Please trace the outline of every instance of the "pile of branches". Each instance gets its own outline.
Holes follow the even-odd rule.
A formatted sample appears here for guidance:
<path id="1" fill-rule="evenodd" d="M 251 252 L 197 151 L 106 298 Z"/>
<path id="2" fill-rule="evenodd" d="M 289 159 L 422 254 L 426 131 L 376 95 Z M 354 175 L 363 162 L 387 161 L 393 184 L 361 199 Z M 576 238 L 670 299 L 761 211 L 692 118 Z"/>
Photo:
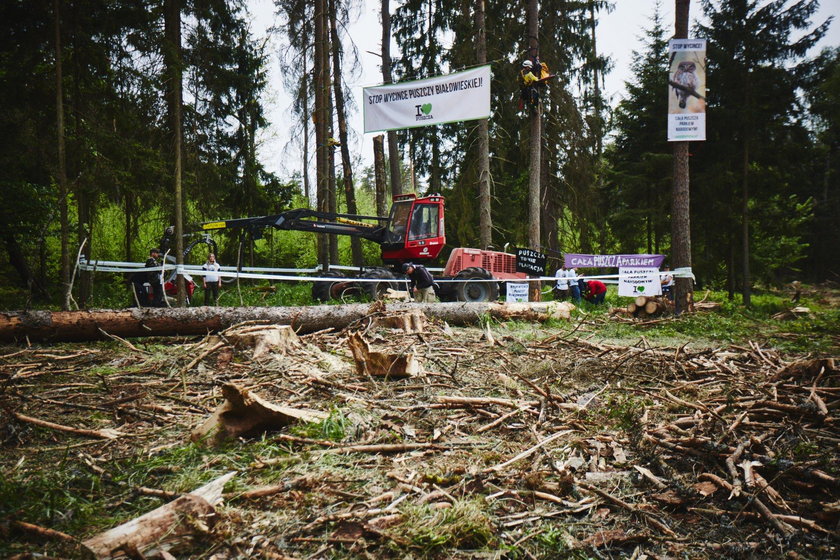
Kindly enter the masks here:
<path id="1" fill-rule="evenodd" d="M 840 511 L 840 487 L 838 447 L 838 418 L 833 415 L 840 407 L 840 378 L 834 359 L 812 359 L 785 364 L 778 354 L 752 343 L 742 353 L 720 352 L 711 356 L 695 355 L 682 364 L 692 379 L 656 395 L 661 401 L 686 411 L 644 431 L 644 441 L 656 449 L 655 463 L 666 478 L 668 473 L 694 473 L 696 492 L 715 495 L 720 503 L 715 507 L 692 507 L 683 476 L 676 475 L 667 484 L 676 490 L 669 503 L 700 514 L 735 520 L 742 519 L 763 520 L 782 537 L 790 537 L 799 530 L 836 538 Z M 703 398 L 679 397 L 681 390 Z"/>
<path id="2" fill-rule="evenodd" d="M 840 378 L 834 359 L 792 360 L 758 345 L 694 350 L 652 347 L 644 338 L 631 347 L 593 342 L 582 325 L 557 332 L 487 323 L 482 329 L 451 329 L 444 324 L 427 325 L 425 330 L 372 328 L 366 320 L 341 331 L 316 332 L 281 346 L 236 342 L 231 332 L 194 342 L 153 340 L 146 346 L 119 339 L 108 347 L 11 350 L 0 356 L 0 405 L 9 414 L 0 421 L 0 466 L 27 482 L 54 457 L 63 457 L 63 467 L 96 478 L 103 517 L 139 498 L 172 500 L 193 488 L 179 483 L 178 472 L 189 466 L 160 464 L 166 457 L 193 456 L 189 433 L 221 405 L 223 384 L 236 383 L 275 403 L 328 413 L 330 421 L 297 433 L 287 428 L 244 437 L 198 457 L 202 473 L 216 478 L 236 463 L 235 488 L 228 487 L 217 525 L 180 553 L 184 556 L 294 558 L 317 557 L 473 557 L 468 549 L 516 550 L 526 558 L 552 558 L 581 551 L 601 557 L 620 554 L 699 557 L 718 551 L 733 555 L 807 549 L 818 557 L 835 557 L 840 504 L 837 410 L 840 406 Z M 373 353 L 414 356 L 423 366 L 411 377 L 376 376 L 356 361 L 348 340 L 362 335 Z M 0 513 L 0 537 L 22 539 L 38 530 L 22 511 Z M 125 483 L 115 465 L 151 459 L 156 464 Z M 105 527 L 92 527 L 70 539 L 89 538 Z M 340 436 L 327 438 L 328 428 L 340 424 Z"/>

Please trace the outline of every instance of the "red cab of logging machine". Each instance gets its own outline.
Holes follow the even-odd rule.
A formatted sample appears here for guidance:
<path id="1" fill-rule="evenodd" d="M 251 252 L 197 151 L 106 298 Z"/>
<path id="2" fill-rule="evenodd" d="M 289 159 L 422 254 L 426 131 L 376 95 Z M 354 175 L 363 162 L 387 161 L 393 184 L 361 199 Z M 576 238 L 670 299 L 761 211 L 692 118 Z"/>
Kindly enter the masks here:
<path id="1" fill-rule="evenodd" d="M 444 247 L 445 241 L 444 214 L 444 198 L 436 194 L 418 198 L 414 193 L 394 196 L 386 238 L 382 245 L 382 259 L 385 264 L 395 264 L 414 261 L 426 261 L 436 258 Z"/>

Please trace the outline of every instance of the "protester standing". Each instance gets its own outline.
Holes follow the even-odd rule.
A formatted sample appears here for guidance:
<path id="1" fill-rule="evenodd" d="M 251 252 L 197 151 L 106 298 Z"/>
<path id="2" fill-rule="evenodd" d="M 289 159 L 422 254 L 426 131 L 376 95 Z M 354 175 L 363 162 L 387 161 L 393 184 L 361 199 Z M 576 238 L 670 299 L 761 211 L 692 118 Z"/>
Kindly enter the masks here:
<path id="1" fill-rule="evenodd" d="M 204 301 L 204 306 L 216 306 L 221 284 L 221 277 L 218 273 L 221 267 L 217 262 L 214 254 L 210 253 L 206 261 L 202 267 L 203 270 L 208 272 L 203 277 Z"/>
<path id="2" fill-rule="evenodd" d="M 162 282 L 162 272 L 159 270 L 152 270 L 147 273 L 147 281 L 150 285 L 151 306 L 156 307 L 163 307 L 164 290 Z M 145 268 L 151 268 L 158 269 L 161 265 L 158 261 L 160 254 L 160 250 L 156 248 L 150 249 L 149 257 L 145 264 Z"/>
<path id="3" fill-rule="evenodd" d="M 560 301 L 564 301 L 568 298 L 569 292 L 569 272 L 565 266 L 561 266 L 555 273 L 557 280 L 554 289 L 554 299 Z"/>
<path id="4" fill-rule="evenodd" d="M 673 293 L 674 281 L 673 275 L 670 274 L 670 265 L 663 265 L 663 273 L 668 273 L 661 276 L 661 286 L 662 294 L 667 297 L 671 301 L 673 301 L 674 297 Z"/>

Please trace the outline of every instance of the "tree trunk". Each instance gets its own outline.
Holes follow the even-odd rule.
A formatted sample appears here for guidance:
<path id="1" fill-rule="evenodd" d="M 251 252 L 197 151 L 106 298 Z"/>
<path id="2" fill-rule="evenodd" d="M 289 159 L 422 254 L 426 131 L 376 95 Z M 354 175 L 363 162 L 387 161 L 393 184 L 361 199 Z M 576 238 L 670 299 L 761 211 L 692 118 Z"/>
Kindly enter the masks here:
<path id="1" fill-rule="evenodd" d="M 589 14 L 590 36 L 592 47 L 592 54 L 593 91 L 592 96 L 594 119 L 593 135 L 595 136 L 596 157 L 599 161 L 603 151 L 602 103 L 601 105 L 600 81 L 598 67 L 598 62 L 596 34 L 595 2 L 589 3 Z"/>
<path id="2" fill-rule="evenodd" d="M 49 295 L 44 287 L 32 273 L 22 249 L 18 241 L 11 233 L 7 233 L 4 237 L 4 242 L 9 259 L 9 263 L 16 271 L 23 282 L 27 287 L 30 293 L 30 297 L 38 300 L 45 301 L 49 299 Z"/>
<path id="3" fill-rule="evenodd" d="M 689 147 L 688 142 L 675 142 L 674 147 L 674 171 L 672 197 L 672 265 L 674 269 L 680 268 L 691 267 L 690 204 L 689 159 Z M 691 278 L 675 278 L 675 312 L 678 316 L 683 311 L 689 310 L 693 295 L 693 286 Z M 690 0 L 675 0 L 675 38 L 687 38 L 689 17 L 689 8 Z"/>
<path id="4" fill-rule="evenodd" d="M 310 115 L 308 114 L 310 89 L 309 90 L 310 80 L 307 71 L 307 63 L 308 41 L 303 41 L 301 60 L 302 70 L 302 87 L 303 103 L 304 107 L 303 112 L 303 143 L 302 166 L 304 195 L 308 205 L 311 204 L 311 190 L 308 171 L 309 161 L 309 131 Z"/>
<path id="5" fill-rule="evenodd" d="M 530 154 L 528 203 L 529 211 L 528 244 L 534 250 L 540 250 L 541 244 L 540 206 L 541 192 L 540 176 L 541 166 L 541 103 L 531 111 L 530 120 L 530 129 L 529 148 Z M 529 54 L 532 58 L 539 53 L 538 35 L 539 31 L 539 13 L 537 0 L 528 0 L 527 11 L 527 26 Z M 538 302 L 540 298 L 540 288 L 538 282 L 529 282 L 529 300 Z"/>
<path id="6" fill-rule="evenodd" d="M 349 150 L 346 118 L 343 94 L 340 50 L 341 46 L 337 30 L 336 0 L 331 0 L 330 21 L 331 43 L 334 83 L 334 94 L 337 122 L 338 120 L 340 148 L 342 163 L 345 198 L 348 214 L 358 214 L 350 154 Z M 351 236 L 350 240 L 352 260 L 354 266 L 360 267 L 364 264 L 360 237 Z"/>
<path id="7" fill-rule="evenodd" d="M 376 210 L 376 216 L 386 216 L 387 210 L 385 159 L 384 146 L 384 135 L 379 135 L 373 138 L 374 154 L 374 171 Z"/>
<path id="8" fill-rule="evenodd" d="M 750 147 L 748 127 L 745 127 L 745 132 L 742 160 L 741 178 L 742 184 L 742 200 L 741 223 L 742 229 L 741 233 L 742 237 L 742 274 L 743 278 L 742 293 L 743 303 L 745 307 L 751 307 L 751 281 L 750 258 L 749 217 L 749 153 Z M 749 77 L 746 78 L 745 90 L 749 90 Z M 745 104 L 745 109 L 751 106 Z"/>
<path id="9" fill-rule="evenodd" d="M 479 213 L 479 245 L 482 249 L 492 245 L 491 186 L 490 181 L 489 148 L 489 124 L 488 119 L 481 119 L 478 123 L 478 167 Z M 487 57 L 485 11 L 485 0 L 477 0 L 475 11 L 476 39 L 476 46 L 477 64 L 482 65 L 487 63 Z"/>
<path id="10" fill-rule="evenodd" d="M 315 126 L 316 162 L 316 187 L 317 209 L 322 212 L 328 212 L 329 157 L 327 144 L 328 132 L 327 113 L 328 87 L 328 68 L 324 63 L 326 59 L 326 0 L 315 0 Z M 318 261 L 326 271 L 330 265 L 329 242 L 328 236 L 320 235 L 316 237 L 318 249 Z"/>
<path id="11" fill-rule="evenodd" d="M 208 332 L 216 332 L 246 321 L 264 321 L 276 325 L 291 325 L 300 335 L 325 329 L 341 329 L 368 316 L 381 314 L 384 310 L 372 308 L 370 304 L 349 304 L 295 307 L 183 308 L 135 308 L 122 310 L 68 311 L 56 312 L 44 311 L 0 312 L 0 341 L 80 341 L 104 339 L 110 335 L 124 337 L 204 335 Z M 506 304 L 495 302 L 477 303 L 442 303 L 432 304 L 400 303 L 387 305 L 387 313 L 410 313 L 419 309 L 429 318 L 442 320 L 452 325 L 478 325 L 485 315 L 498 320 L 544 321 L 550 317 L 568 319 L 570 304 L 544 303 Z"/>
<path id="12" fill-rule="evenodd" d="M 382 0 L 381 5 L 382 33 L 382 65 L 383 83 L 388 84 L 392 83 L 390 46 L 391 36 L 391 24 L 389 6 L 389 0 Z M 388 131 L 387 135 L 388 141 L 390 178 L 392 197 L 402 193 L 399 153 L 397 142 L 397 136 L 395 131 Z"/>
<path id="13" fill-rule="evenodd" d="M 165 54 L 167 73 L 169 77 L 169 110 L 171 122 L 173 139 L 173 166 L 174 200 L 175 241 L 176 265 L 183 266 L 183 218 L 182 165 L 182 112 L 183 108 L 182 91 L 181 25 L 180 0 L 167 0 L 165 4 Z M 185 304 L 185 282 L 182 274 L 177 275 L 177 305 L 182 308 Z"/>
<path id="14" fill-rule="evenodd" d="M 59 189 L 58 198 L 60 226 L 60 268 L 61 306 L 63 310 L 70 310 L 70 278 L 71 274 L 69 244 L 68 193 L 65 144 L 63 92 L 63 82 L 60 4 L 59 0 L 53 0 L 54 15 L 55 61 L 56 96 L 57 140 L 57 180 Z"/>

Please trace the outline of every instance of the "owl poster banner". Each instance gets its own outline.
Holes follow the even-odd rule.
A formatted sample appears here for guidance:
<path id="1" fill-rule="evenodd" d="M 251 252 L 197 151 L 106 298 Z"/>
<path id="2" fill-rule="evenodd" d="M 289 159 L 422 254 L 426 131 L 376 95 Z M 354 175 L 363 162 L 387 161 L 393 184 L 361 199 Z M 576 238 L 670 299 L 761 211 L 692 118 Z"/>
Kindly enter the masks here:
<path id="1" fill-rule="evenodd" d="M 705 96 L 706 84 L 706 66 L 705 62 L 706 46 L 706 39 L 674 39 L 669 42 L 670 62 L 668 85 L 669 102 L 668 107 L 668 141 L 700 141 L 706 139 L 706 100 Z"/>

